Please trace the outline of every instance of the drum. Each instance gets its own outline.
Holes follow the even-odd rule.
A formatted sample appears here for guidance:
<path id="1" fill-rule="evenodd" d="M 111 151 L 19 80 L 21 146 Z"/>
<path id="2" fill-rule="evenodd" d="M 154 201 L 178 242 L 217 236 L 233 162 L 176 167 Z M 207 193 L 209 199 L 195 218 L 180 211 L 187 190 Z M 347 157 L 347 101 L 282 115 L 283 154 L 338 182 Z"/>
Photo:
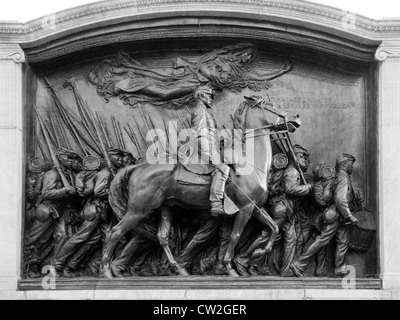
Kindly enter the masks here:
<path id="1" fill-rule="evenodd" d="M 357 210 L 353 212 L 353 216 L 359 220 L 359 224 L 349 226 L 349 247 L 357 251 L 367 251 L 370 247 L 375 235 L 376 231 L 375 217 L 371 211 L 367 209 L 362 210 Z"/>

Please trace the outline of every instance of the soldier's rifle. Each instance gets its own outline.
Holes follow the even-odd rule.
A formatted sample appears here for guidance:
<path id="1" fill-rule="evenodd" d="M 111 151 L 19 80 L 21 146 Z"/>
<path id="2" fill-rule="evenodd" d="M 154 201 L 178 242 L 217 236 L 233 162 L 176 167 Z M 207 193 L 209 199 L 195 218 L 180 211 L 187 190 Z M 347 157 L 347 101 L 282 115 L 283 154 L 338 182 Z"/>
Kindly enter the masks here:
<path id="1" fill-rule="evenodd" d="M 164 151 L 168 150 L 167 149 L 167 148 L 160 136 L 157 135 L 158 141 L 160 141 L 160 143 Z M 151 126 L 152 126 L 153 130 L 156 130 L 156 128 L 152 119 L 150 118 L 152 117 L 149 117 L 149 121 Z"/>
<path id="2" fill-rule="evenodd" d="M 44 151 L 44 149 L 39 138 L 37 130 L 37 127 L 35 127 L 34 134 L 34 141 L 35 141 L 37 146 L 38 146 L 41 153 L 46 163 L 48 163 L 48 160 L 46 155 Z M 39 129 L 41 129 L 40 124 L 39 125 Z M 36 154 L 35 155 L 36 157 Z"/>
<path id="3" fill-rule="evenodd" d="M 106 140 L 108 148 L 111 148 L 112 146 L 109 136 L 107 133 L 105 126 L 107 125 L 102 122 L 100 122 L 100 126 L 103 134 Z"/>
<path id="4" fill-rule="evenodd" d="M 109 157 L 107 150 L 101 137 L 100 131 L 98 123 L 101 123 L 97 113 L 94 113 L 92 109 L 88 106 L 91 112 L 97 119 L 92 119 L 95 127 L 96 132 L 100 142 L 101 148 L 102 151 L 107 163 L 107 165 L 109 168 L 113 176 L 115 176 L 116 173 Z"/>
<path id="5" fill-rule="evenodd" d="M 134 144 L 140 158 L 142 157 L 141 151 L 138 147 L 132 133 L 130 133 L 126 127 L 123 127 L 126 133 L 133 143 Z"/>
<path id="6" fill-rule="evenodd" d="M 64 87 L 68 87 L 71 91 L 72 90 L 75 98 L 77 107 L 82 121 L 82 125 L 85 129 L 93 142 L 97 147 L 100 151 L 101 148 L 99 144 L 95 138 L 95 132 L 94 125 L 89 113 L 88 106 L 86 102 L 82 97 L 79 91 L 76 86 L 74 77 L 71 77 L 67 79 L 68 80 L 64 83 Z"/>
<path id="7" fill-rule="evenodd" d="M 286 130 L 282 132 L 284 139 L 279 141 L 281 141 L 286 140 L 287 144 L 288 150 L 294 162 L 295 166 L 299 173 L 303 184 L 307 184 L 307 182 L 305 178 L 297 158 L 294 152 L 292 143 L 290 137 L 289 133 L 289 129 L 286 117 L 278 112 L 275 111 L 269 108 L 265 108 L 269 111 L 274 114 L 283 119 Z M 273 105 L 270 101 L 270 103 L 265 103 L 268 105 L 273 107 Z M 278 134 L 278 138 L 280 138 L 279 136 Z"/>
<path id="8" fill-rule="evenodd" d="M 137 122 L 135 117 L 133 116 L 134 121 L 142 138 L 142 139 L 145 143 L 148 146 L 146 147 L 150 147 L 150 146 L 143 133 L 138 123 Z M 152 159 L 155 159 L 153 154 L 151 154 Z M 141 110 L 140 108 L 139 106 L 139 110 Z M 146 125 L 148 126 L 147 122 Z M 143 115 L 142 116 L 143 118 Z"/>
<path id="9" fill-rule="evenodd" d="M 117 127 L 119 132 L 120 137 L 123 149 L 126 150 L 126 146 L 123 134 L 121 128 L 119 120 L 117 123 Z"/>
<path id="10" fill-rule="evenodd" d="M 120 136 L 118 130 L 115 118 L 112 114 L 111 119 L 111 121 L 114 132 L 114 136 L 115 135 L 118 147 L 118 148 L 122 150 L 123 148 Z"/>
<path id="11" fill-rule="evenodd" d="M 79 137 L 79 133 L 76 130 L 69 116 L 67 111 L 63 105 L 61 98 L 59 97 L 57 93 L 49 82 L 46 77 L 43 77 L 46 83 L 46 84 L 51 91 L 52 92 L 52 96 L 59 111 L 65 123 L 69 129 L 71 133 L 71 134 L 85 156 L 89 155 L 88 151 L 86 149 L 83 145 L 82 142 Z"/>
<path id="12" fill-rule="evenodd" d="M 132 116 L 133 119 L 137 128 L 142 139 L 147 146 L 148 148 L 149 146 L 149 145 L 143 133 L 143 132 L 140 127 L 134 116 Z"/>
<path id="13" fill-rule="evenodd" d="M 143 156 L 143 153 L 142 153 L 140 145 L 136 136 L 128 121 L 127 125 L 130 133 L 130 135 L 128 134 L 129 138 L 130 137 L 134 144 L 138 152 L 140 158 L 144 157 Z"/>
<path id="14" fill-rule="evenodd" d="M 149 132 L 150 132 L 152 143 L 156 142 L 155 141 L 155 137 L 154 137 L 151 129 L 143 112 L 140 106 L 138 106 L 138 108 L 141 114 L 143 120 L 145 124 L 148 131 Z M 156 159 L 153 154 L 152 153 L 152 157 L 155 159 Z M 158 153 L 158 149 L 156 149 L 157 154 Z"/>
<path id="15" fill-rule="evenodd" d="M 65 145 L 68 149 L 71 149 L 71 146 L 70 146 L 64 130 L 59 118 L 57 118 L 57 121 L 59 129 L 61 133 L 62 138 Z"/>
<path id="16" fill-rule="evenodd" d="M 46 127 L 48 135 L 49 135 L 50 140 L 56 147 L 57 149 L 59 146 L 59 144 L 54 136 L 54 132 L 51 130 L 50 126 L 48 127 Z M 46 122 L 45 125 L 48 125 Z"/>
<path id="17" fill-rule="evenodd" d="M 50 153 L 51 158 L 55 167 L 59 174 L 61 179 L 64 186 L 65 187 L 71 187 L 70 183 L 69 183 L 61 169 L 61 167 L 58 159 L 51 145 L 49 136 L 47 131 L 41 118 L 41 117 L 36 109 L 37 108 L 34 108 L 43 134 Z"/>

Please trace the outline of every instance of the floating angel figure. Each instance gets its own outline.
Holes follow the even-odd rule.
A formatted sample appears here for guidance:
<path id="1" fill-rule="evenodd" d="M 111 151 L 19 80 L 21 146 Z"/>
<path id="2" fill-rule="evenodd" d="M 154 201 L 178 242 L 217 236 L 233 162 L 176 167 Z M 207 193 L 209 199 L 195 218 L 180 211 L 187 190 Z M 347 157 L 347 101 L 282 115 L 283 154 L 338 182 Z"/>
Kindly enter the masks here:
<path id="1" fill-rule="evenodd" d="M 194 62 L 182 57 L 177 58 L 170 74 L 163 74 L 157 71 L 147 68 L 123 52 L 119 52 L 114 59 L 104 61 L 88 74 L 88 81 L 96 86 L 98 94 L 108 102 L 112 96 L 119 96 L 124 103 L 131 106 L 147 103 L 160 106 L 177 107 L 187 106 L 193 102 L 193 93 L 199 86 L 207 84 L 217 90 L 225 89 L 234 92 L 239 92 L 247 87 L 256 91 L 270 88 L 270 81 L 290 71 L 293 65 L 291 61 L 286 61 L 278 71 L 263 71 L 255 70 L 252 66 L 257 54 L 256 48 L 251 43 L 240 43 L 236 45 L 227 46 L 204 55 Z"/>

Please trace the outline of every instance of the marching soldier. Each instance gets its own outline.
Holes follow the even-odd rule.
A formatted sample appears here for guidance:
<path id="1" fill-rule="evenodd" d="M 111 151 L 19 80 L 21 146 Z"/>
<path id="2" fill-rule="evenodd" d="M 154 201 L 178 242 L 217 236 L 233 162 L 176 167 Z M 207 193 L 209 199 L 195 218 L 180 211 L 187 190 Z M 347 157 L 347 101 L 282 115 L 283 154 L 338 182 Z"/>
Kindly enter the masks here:
<path id="1" fill-rule="evenodd" d="M 340 276 L 346 275 L 346 268 L 345 259 L 348 248 L 348 235 L 347 224 L 351 223 L 355 224 L 359 221 L 352 215 L 351 211 L 355 209 L 357 204 L 354 198 L 354 194 L 351 183 L 350 176 L 353 170 L 353 165 L 356 160 L 354 156 L 348 154 L 344 154 L 336 160 L 336 167 L 337 175 L 334 186 L 334 205 L 329 206 L 324 212 L 322 216 L 322 222 L 321 233 L 316 237 L 310 240 L 311 241 L 307 246 L 305 251 L 292 263 L 291 268 L 296 276 L 301 277 L 311 258 L 323 248 L 328 245 L 332 238 L 336 236 L 335 272 L 335 275 Z"/>
<path id="2" fill-rule="evenodd" d="M 308 195 L 312 189 L 312 185 L 308 183 L 303 185 L 301 183 L 301 175 L 293 159 L 292 159 L 284 171 L 281 182 L 281 187 L 278 183 L 274 189 L 277 192 L 271 202 L 270 213 L 280 229 L 283 230 L 284 238 L 283 259 L 282 257 L 281 275 L 286 276 L 290 265 L 294 258 L 296 250 L 297 238 L 295 224 L 295 207 L 299 204 L 300 200 Z M 294 145 L 293 150 L 299 166 L 304 173 L 307 169 L 309 164 L 309 154 L 306 149 L 299 145 Z M 277 174 L 276 179 L 281 174 Z"/>
<path id="3" fill-rule="evenodd" d="M 277 204 L 287 200 L 285 196 L 285 192 L 283 184 L 283 178 L 288 162 L 287 155 L 280 153 L 273 155 L 270 171 L 268 177 L 269 199 L 269 205 L 273 207 L 273 209 L 277 213 Z M 237 256 L 235 260 L 236 267 L 240 274 L 253 273 L 258 272 L 254 269 L 258 269 L 264 257 L 264 253 L 261 254 L 261 249 L 254 251 L 253 245 Z M 268 240 L 269 235 L 265 234 L 264 241 Z M 230 229 L 227 235 L 229 240 L 229 234 L 231 231 Z M 278 224 L 279 228 L 282 225 Z M 263 231 L 264 233 L 270 231 Z"/>
<path id="4" fill-rule="evenodd" d="M 77 176 L 77 188 L 79 193 L 86 198 L 84 206 L 80 213 L 80 217 L 83 221 L 78 230 L 65 244 L 60 251 L 55 257 L 54 261 L 54 265 L 58 273 L 62 271 L 62 275 L 66 277 L 70 277 L 74 275 L 83 259 L 94 245 L 103 240 L 103 246 L 105 243 L 105 235 L 112 226 L 112 220 L 110 214 L 110 208 L 108 204 L 109 187 L 112 179 L 111 169 L 107 167 L 100 170 L 101 160 L 94 156 L 87 156 L 84 161 L 84 170 Z M 112 165 L 117 172 L 122 166 L 124 152 L 118 149 L 114 148 L 108 151 L 108 155 Z"/>
<path id="5" fill-rule="evenodd" d="M 74 160 L 78 155 L 71 151 L 64 148 L 60 148 L 56 150 L 55 156 L 57 157 L 59 164 L 58 169 L 54 168 L 46 172 L 43 177 L 42 196 L 42 200 L 36 211 L 35 220 L 26 237 L 26 246 L 38 251 L 41 248 L 38 248 L 41 237 L 50 229 L 54 239 L 54 246 L 53 255 L 56 255 L 67 240 L 67 231 L 64 211 L 69 210 L 69 202 L 71 202 L 76 191 L 73 183 L 75 179 L 72 167 Z M 36 261 L 32 266 L 33 273 L 38 272 L 38 265 L 41 261 Z M 62 174 L 68 182 L 70 186 L 64 186 L 61 175 Z"/>
<path id="6" fill-rule="evenodd" d="M 291 159 L 287 167 L 284 158 L 281 154 L 276 160 L 277 167 L 271 175 L 269 181 L 271 184 L 273 193 L 270 202 L 270 207 L 269 212 L 271 216 L 283 232 L 284 243 L 283 250 L 282 265 L 280 269 L 281 276 L 288 276 L 289 267 L 295 256 L 297 243 L 295 209 L 299 204 L 301 199 L 306 197 L 312 189 L 312 185 L 308 183 L 304 185 L 301 184 L 301 176 L 298 167 L 304 172 L 307 170 L 309 163 L 309 155 L 306 149 L 299 145 L 294 145 L 293 150 L 298 166 L 295 164 L 295 160 Z M 263 249 L 258 249 L 253 252 L 248 251 L 237 258 L 235 258 L 235 262 L 239 268 L 248 268 L 250 260 L 258 261 L 266 254 Z"/>
<path id="7" fill-rule="evenodd" d="M 40 201 L 41 192 L 43 181 L 43 177 L 45 173 L 46 169 L 46 165 L 45 161 L 39 158 L 29 157 L 28 160 L 28 164 L 26 180 L 26 194 L 28 206 L 27 212 L 28 214 L 28 224 L 29 228 L 34 218 L 34 212 L 36 209 L 36 203 Z"/>

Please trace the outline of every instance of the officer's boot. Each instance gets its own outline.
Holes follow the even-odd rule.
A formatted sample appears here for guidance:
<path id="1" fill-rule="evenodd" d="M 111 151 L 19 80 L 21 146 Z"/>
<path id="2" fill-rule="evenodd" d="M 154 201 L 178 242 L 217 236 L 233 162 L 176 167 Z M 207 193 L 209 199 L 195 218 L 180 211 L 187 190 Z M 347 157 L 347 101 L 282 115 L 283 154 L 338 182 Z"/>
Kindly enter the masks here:
<path id="1" fill-rule="evenodd" d="M 224 165 L 216 169 L 212 174 L 212 180 L 210 192 L 210 196 L 211 208 L 210 212 L 212 216 L 216 216 L 225 214 L 223 204 L 225 185 L 228 178 L 230 170 L 229 166 Z"/>

